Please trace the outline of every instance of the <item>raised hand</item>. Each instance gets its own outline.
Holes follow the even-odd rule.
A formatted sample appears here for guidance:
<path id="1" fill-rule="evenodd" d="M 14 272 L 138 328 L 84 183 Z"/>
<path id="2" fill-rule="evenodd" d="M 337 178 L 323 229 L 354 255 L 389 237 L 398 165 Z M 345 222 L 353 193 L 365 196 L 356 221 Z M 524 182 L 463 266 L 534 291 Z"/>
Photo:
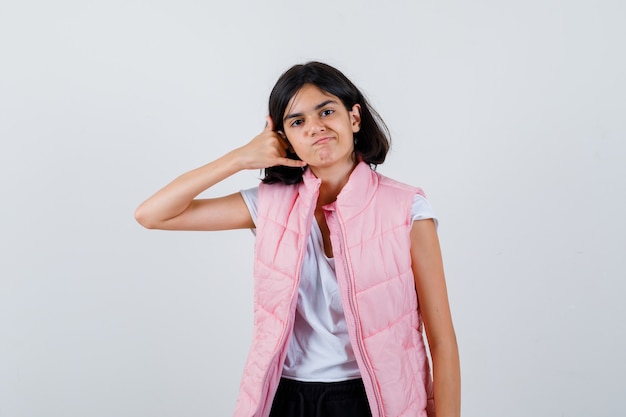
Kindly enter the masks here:
<path id="1" fill-rule="evenodd" d="M 240 159 L 241 163 L 245 169 L 261 169 L 280 165 L 291 167 L 302 167 L 307 166 L 305 162 L 298 160 L 287 158 L 287 151 L 290 147 L 289 142 L 279 133 L 273 130 L 273 123 L 271 117 L 267 116 L 267 122 L 264 130 L 247 144 L 236 150 Z"/>

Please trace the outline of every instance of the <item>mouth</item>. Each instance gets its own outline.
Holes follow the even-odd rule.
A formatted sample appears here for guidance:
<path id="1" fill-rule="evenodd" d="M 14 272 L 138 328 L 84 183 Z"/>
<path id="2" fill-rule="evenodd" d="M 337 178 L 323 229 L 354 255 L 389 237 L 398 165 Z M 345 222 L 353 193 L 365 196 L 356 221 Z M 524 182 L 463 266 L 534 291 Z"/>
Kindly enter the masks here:
<path id="1" fill-rule="evenodd" d="M 333 138 L 331 137 L 323 137 L 318 139 L 312 144 L 313 146 L 320 145 L 327 143 Z"/>

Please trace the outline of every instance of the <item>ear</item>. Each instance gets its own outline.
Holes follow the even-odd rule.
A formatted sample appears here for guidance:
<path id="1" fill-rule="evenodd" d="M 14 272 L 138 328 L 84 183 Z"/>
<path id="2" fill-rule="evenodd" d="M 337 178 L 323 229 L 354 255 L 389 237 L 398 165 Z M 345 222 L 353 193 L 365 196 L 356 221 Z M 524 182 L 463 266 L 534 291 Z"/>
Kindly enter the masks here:
<path id="1" fill-rule="evenodd" d="M 360 131 L 361 121 L 361 106 L 357 103 L 358 104 L 354 104 L 354 105 L 349 113 L 350 113 L 352 128 L 353 133 L 356 133 Z"/>

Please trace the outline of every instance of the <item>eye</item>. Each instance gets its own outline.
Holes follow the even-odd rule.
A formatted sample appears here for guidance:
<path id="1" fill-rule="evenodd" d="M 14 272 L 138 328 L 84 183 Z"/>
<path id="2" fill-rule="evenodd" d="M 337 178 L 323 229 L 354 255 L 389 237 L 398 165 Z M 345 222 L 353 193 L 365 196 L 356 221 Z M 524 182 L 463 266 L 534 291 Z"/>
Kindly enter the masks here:
<path id="1" fill-rule="evenodd" d="M 322 111 L 321 114 L 324 118 L 324 116 L 328 116 L 334 113 L 335 111 L 332 109 L 326 109 Z"/>
<path id="2" fill-rule="evenodd" d="M 303 120 L 301 119 L 294 119 L 290 124 L 291 127 L 296 127 L 302 124 L 303 122 Z"/>

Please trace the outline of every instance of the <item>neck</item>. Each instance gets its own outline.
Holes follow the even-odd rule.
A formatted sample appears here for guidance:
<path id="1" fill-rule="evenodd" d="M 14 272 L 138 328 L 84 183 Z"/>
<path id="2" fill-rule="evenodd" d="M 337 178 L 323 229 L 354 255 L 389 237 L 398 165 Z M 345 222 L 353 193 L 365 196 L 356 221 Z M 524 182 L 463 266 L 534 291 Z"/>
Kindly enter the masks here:
<path id="1" fill-rule="evenodd" d="M 356 161 L 350 161 L 350 163 L 339 166 L 335 166 L 326 168 L 322 168 L 316 167 L 311 169 L 314 175 L 321 180 L 318 201 L 318 207 L 331 203 L 336 200 L 337 197 L 347 182 L 357 163 Z"/>

